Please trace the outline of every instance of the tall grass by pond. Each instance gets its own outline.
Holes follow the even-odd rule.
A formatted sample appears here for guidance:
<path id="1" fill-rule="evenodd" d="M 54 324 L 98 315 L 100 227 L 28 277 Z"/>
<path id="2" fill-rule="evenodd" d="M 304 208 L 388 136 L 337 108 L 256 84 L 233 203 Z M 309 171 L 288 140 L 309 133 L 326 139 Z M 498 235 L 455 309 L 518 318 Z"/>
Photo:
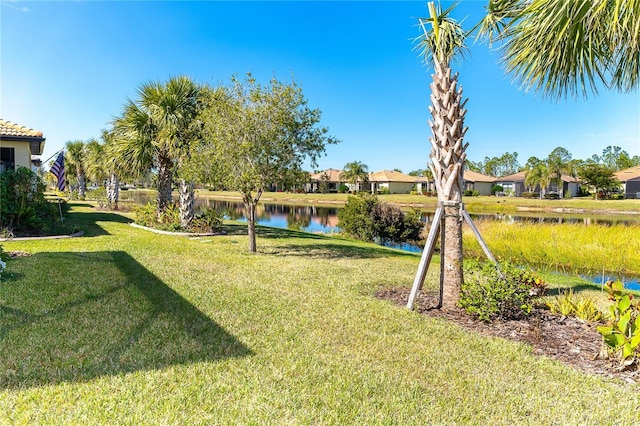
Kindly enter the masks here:
<path id="1" fill-rule="evenodd" d="M 493 254 L 499 259 L 530 265 L 542 269 L 593 275 L 597 275 L 603 272 L 631 276 L 640 276 L 640 225 L 605 225 L 561 224 L 525 223 L 521 222 L 507 223 L 479 220 L 476 225 Z M 484 256 L 482 250 L 470 229 L 466 227 L 463 233 L 466 255 L 477 257 Z"/>
<path id="2" fill-rule="evenodd" d="M 10 261 L 0 289 L 0 424 L 359 424 L 639 424 L 639 387 L 585 374 L 558 362 L 533 354 L 530 346 L 467 331 L 445 320 L 426 317 L 372 297 L 378 288 L 411 287 L 420 256 L 365 243 L 280 229 L 258 228 L 259 254 L 248 254 L 246 227 L 227 223 L 228 235 L 194 239 L 161 235 L 130 227 L 122 215 L 96 212 L 89 205 L 76 204 L 66 220 L 82 225 L 86 236 L 77 239 L 6 242 L 4 249 L 31 254 Z M 436 290 L 437 268 L 431 270 L 424 291 Z"/>

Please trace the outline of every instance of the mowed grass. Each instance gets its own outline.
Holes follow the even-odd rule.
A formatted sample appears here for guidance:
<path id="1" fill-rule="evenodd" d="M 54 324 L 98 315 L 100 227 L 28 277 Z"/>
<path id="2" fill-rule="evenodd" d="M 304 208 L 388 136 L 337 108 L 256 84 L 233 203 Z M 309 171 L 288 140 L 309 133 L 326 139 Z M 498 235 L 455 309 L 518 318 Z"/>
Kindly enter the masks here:
<path id="1" fill-rule="evenodd" d="M 32 254 L 9 262 L 9 274 L 1 279 L 0 358 L 0 424 L 521 424 L 632 424 L 640 422 L 639 387 L 588 375 L 546 357 L 534 356 L 528 346 L 497 338 L 482 337 L 446 321 L 425 317 L 372 296 L 378 288 L 411 287 L 420 256 L 363 243 L 284 230 L 259 228 L 258 254 L 248 254 L 244 227 L 228 224 L 229 235 L 194 239 L 160 235 L 130 227 L 122 216 L 95 212 L 87 205 L 75 205 L 68 219 L 82 222 L 87 236 L 78 239 L 4 242 L 5 251 L 20 250 Z M 434 292 L 437 270 L 433 267 L 424 290 Z"/>

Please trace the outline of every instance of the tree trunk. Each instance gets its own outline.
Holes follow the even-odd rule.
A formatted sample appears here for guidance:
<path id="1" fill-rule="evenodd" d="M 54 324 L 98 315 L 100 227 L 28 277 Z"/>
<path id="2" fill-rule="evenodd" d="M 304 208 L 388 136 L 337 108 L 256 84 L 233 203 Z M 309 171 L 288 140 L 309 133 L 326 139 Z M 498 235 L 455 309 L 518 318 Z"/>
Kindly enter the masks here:
<path id="1" fill-rule="evenodd" d="M 84 173 L 79 173 L 77 174 L 78 186 L 78 198 L 80 199 L 84 199 L 85 197 L 85 192 L 86 186 L 85 177 Z"/>
<path id="2" fill-rule="evenodd" d="M 462 236 L 462 217 L 460 213 L 461 204 L 444 207 L 444 233 L 443 252 L 441 255 L 441 262 L 443 262 L 444 274 L 444 283 L 442 299 L 442 308 L 450 310 L 456 308 L 459 300 L 463 281 L 463 274 L 462 263 L 463 259 Z"/>
<path id="3" fill-rule="evenodd" d="M 117 174 L 112 172 L 110 175 L 109 180 L 107 184 L 107 197 L 110 208 L 114 210 L 118 210 L 119 192 L 119 187 L 120 183 Z"/>
<path id="4" fill-rule="evenodd" d="M 255 223 L 256 207 L 256 203 L 253 202 L 253 199 L 247 202 L 246 199 L 244 203 L 245 207 L 245 213 L 247 217 L 248 230 L 249 244 L 249 252 L 256 253 L 257 249 L 256 242 L 256 228 Z"/>
<path id="5" fill-rule="evenodd" d="M 171 162 L 169 158 L 165 156 L 160 156 L 158 160 L 158 187 L 157 210 L 158 221 L 160 219 L 167 208 L 172 202 L 172 179 Z"/>
<path id="6" fill-rule="evenodd" d="M 179 198 L 180 206 L 179 204 L 180 213 L 180 217 L 181 227 L 184 229 L 190 229 L 192 221 L 194 217 L 194 206 L 195 200 L 194 191 L 194 187 L 193 183 L 185 181 L 184 178 L 180 180 Z"/>
<path id="7" fill-rule="evenodd" d="M 428 120 L 433 134 L 429 139 L 431 146 L 431 168 L 440 203 L 444 206 L 445 220 L 444 230 L 445 236 L 443 240 L 444 246 L 441 256 L 444 283 L 442 305 L 444 309 L 451 309 L 457 306 L 463 281 L 463 271 L 462 228 L 461 207 L 464 164 L 466 156 L 465 150 L 468 144 L 463 144 L 464 135 L 468 129 L 463 126 L 466 113 L 462 99 L 462 89 L 457 87 L 457 74 L 451 77 L 451 69 L 434 58 L 435 71 L 431 88 L 431 104 L 429 108 L 434 121 Z"/>

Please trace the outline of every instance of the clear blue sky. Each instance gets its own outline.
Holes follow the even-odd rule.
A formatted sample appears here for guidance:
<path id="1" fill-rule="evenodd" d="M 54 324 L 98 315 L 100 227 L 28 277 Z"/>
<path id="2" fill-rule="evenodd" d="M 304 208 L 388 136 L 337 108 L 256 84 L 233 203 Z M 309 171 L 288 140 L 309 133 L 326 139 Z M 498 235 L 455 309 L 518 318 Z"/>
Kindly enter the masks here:
<path id="1" fill-rule="evenodd" d="M 347 162 L 360 161 L 368 165 L 370 171 L 398 168 L 405 172 L 426 167 L 429 152 L 427 119 L 431 70 L 421 63 L 411 41 L 419 34 L 416 17 L 427 15 L 426 1 L 386 2 L 330 2 L 100 1 L 1 1 L 1 118 L 43 131 L 47 139 L 43 161 L 58 150 L 69 140 L 96 138 L 114 117 L 119 114 L 127 98 L 135 98 L 138 85 L 149 80 L 166 81 L 169 77 L 183 73 L 202 83 L 227 83 L 232 75 L 250 72 L 263 83 L 273 76 L 286 81 L 294 74 L 311 106 L 322 110 L 322 122 L 341 143 L 327 148 L 327 155 L 319 160 L 319 168 L 342 168 Z M 575 158 L 585 159 L 611 145 L 618 145 L 633 155 L 640 155 L 640 93 L 623 94 L 603 92 L 586 100 L 554 102 L 520 90 L 502 70 L 498 55 L 483 44 L 471 46 L 471 54 L 464 62 L 455 64 L 468 102 L 467 124 L 468 158 L 475 161 L 515 151 L 522 165 L 530 156 L 545 157 L 558 145 L 567 148 Z M 462 1 L 454 15 L 469 27 L 480 18 L 486 1 Z"/>

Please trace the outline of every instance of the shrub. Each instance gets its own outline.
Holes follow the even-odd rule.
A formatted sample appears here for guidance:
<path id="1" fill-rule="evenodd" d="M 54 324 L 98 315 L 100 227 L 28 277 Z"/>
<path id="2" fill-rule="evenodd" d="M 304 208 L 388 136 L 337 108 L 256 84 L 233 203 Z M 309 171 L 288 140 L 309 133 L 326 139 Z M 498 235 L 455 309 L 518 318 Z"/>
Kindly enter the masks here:
<path id="1" fill-rule="evenodd" d="M 202 233 L 215 232 L 219 230 L 223 222 L 224 213 L 223 213 L 211 208 L 205 207 L 200 214 L 199 214 L 193 219 L 191 228 L 193 232 L 200 232 Z"/>
<path id="2" fill-rule="evenodd" d="M 523 198 L 530 198 L 528 199 L 535 198 L 539 198 L 540 194 L 536 192 L 523 192 L 522 195 Z"/>
<path id="3" fill-rule="evenodd" d="M 609 321 L 606 325 L 597 327 L 598 332 L 603 335 L 603 339 L 606 351 L 610 357 L 616 358 L 620 361 L 621 365 L 625 367 L 637 362 L 637 357 L 640 357 L 640 303 L 634 301 L 632 295 L 624 292 L 624 287 L 621 281 L 610 281 L 605 283 L 604 287 L 613 303 L 609 308 L 610 314 Z"/>
<path id="4" fill-rule="evenodd" d="M 518 319 L 529 315 L 533 308 L 533 299 L 540 295 L 540 291 L 543 281 L 532 272 L 517 267 L 508 263 L 504 263 L 499 267 L 492 263 L 481 263 L 473 261 L 465 264 L 464 271 L 465 278 L 462 289 L 459 305 L 468 313 L 483 321 L 492 321 L 498 319 Z"/>
<path id="5" fill-rule="evenodd" d="M 340 184 L 338 188 L 338 192 L 341 193 L 347 193 L 349 190 L 348 186 L 345 184 Z"/>
<path id="6" fill-rule="evenodd" d="M 501 192 L 503 191 L 503 187 L 500 185 L 493 185 L 491 189 L 491 194 L 493 195 L 497 192 Z"/>
<path id="7" fill-rule="evenodd" d="M 421 220 L 421 213 L 419 209 L 414 209 L 406 213 L 394 204 L 379 201 L 376 195 L 365 193 L 360 193 L 356 196 L 349 196 L 345 205 L 338 213 L 339 221 L 338 225 L 344 232 L 352 237 L 363 241 L 372 242 L 376 240 L 393 242 L 398 243 L 418 240 L 424 226 Z"/>
<path id="8" fill-rule="evenodd" d="M 58 206 L 47 201 L 44 196 L 45 184 L 39 176 L 25 167 L 19 167 L 14 170 L 8 170 L 0 174 L 0 228 L 5 229 L 7 233 L 15 235 L 23 234 L 28 235 L 40 235 L 49 231 L 56 227 L 59 216 Z"/>
<path id="9" fill-rule="evenodd" d="M 381 187 L 376 191 L 381 195 L 388 195 L 390 193 L 389 188 L 385 187 Z"/>
<path id="10" fill-rule="evenodd" d="M 546 199 L 558 199 L 560 198 L 558 193 L 548 193 L 544 195 L 545 200 Z"/>

